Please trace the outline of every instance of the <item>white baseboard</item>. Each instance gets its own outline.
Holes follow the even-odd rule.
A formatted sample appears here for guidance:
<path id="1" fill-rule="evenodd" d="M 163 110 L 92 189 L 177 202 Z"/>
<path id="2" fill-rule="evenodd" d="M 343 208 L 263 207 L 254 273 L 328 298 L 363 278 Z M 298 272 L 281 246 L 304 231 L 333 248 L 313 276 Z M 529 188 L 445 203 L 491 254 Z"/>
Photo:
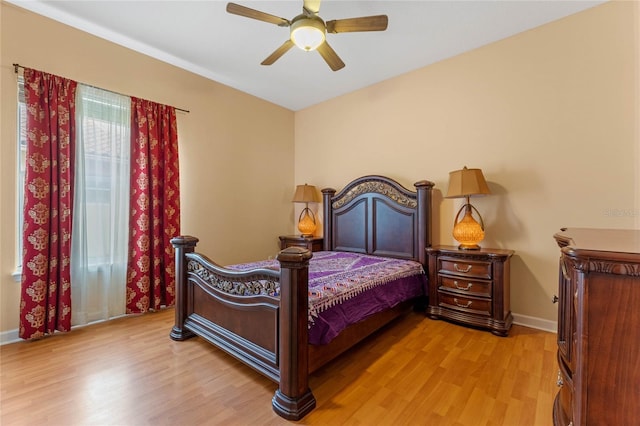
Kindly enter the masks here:
<path id="1" fill-rule="evenodd" d="M 18 333 L 18 328 L 13 330 L 6 331 L 4 332 L 0 332 L 0 346 L 7 344 L 25 340 L 19 338 Z M 119 314 L 119 315 L 112 317 L 108 319 L 104 319 L 92 321 L 86 324 L 76 325 L 72 325 L 71 329 L 73 330 L 77 328 L 80 328 L 99 323 L 126 316 L 126 314 Z M 57 330 L 53 333 L 59 333 Z"/>
<path id="2" fill-rule="evenodd" d="M 539 318 L 518 314 L 513 314 L 514 319 L 513 323 L 519 325 L 554 333 L 557 333 L 557 322 Z M 17 342 L 23 340 L 18 337 L 18 329 L 0 332 L 0 346 L 11 343 Z"/>
<path id="3" fill-rule="evenodd" d="M 557 333 L 557 322 L 535 317 L 513 313 L 513 319 L 514 317 L 513 323 L 519 325 L 550 332 Z"/>
<path id="4" fill-rule="evenodd" d="M 6 344 L 13 343 L 23 340 L 18 337 L 18 329 L 13 329 L 15 330 L 3 331 L 5 332 L 0 332 L 0 346 Z"/>

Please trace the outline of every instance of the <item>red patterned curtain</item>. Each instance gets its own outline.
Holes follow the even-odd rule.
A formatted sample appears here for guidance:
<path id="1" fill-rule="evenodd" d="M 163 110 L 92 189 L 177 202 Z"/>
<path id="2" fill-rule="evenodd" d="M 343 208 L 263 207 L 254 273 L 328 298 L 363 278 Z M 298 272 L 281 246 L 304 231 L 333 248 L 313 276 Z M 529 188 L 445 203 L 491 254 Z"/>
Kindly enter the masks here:
<path id="1" fill-rule="evenodd" d="M 131 142 L 131 184 L 129 254 L 127 277 L 127 313 L 142 313 L 174 304 L 175 275 L 174 252 L 169 240 L 180 233 L 178 144 L 175 108 L 132 97 Z"/>
<path id="2" fill-rule="evenodd" d="M 31 69 L 24 69 L 25 100 L 27 108 L 27 139 L 24 202 L 23 254 L 19 337 L 26 339 L 39 338 L 56 330 L 69 331 L 71 326 L 70 259 L 72 218 L 75 139 L 75 104 L 76 82 Z"/>

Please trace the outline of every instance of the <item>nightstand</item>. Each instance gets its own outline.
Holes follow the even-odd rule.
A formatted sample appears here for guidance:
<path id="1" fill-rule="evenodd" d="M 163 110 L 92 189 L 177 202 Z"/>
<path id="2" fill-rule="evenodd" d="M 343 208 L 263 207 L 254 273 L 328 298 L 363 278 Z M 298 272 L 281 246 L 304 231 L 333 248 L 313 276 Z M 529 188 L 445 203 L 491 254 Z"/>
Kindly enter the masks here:
<path id="1" fill-rule="evenodd" d="M 447 319 L 466 325 L 489 329 L 495 335 L 506 336 L 511 326 L 513 319 L 510 309 L 510 259 L 514 252 L 509 250 L 483 248 L 479 250 L 461 250 L 453 246 L 436 246 L 427 248 L 429 275 L 429 304 L 427 311 L 431 319 Z"/>
<path id="2" fill-rule="evenodd" d="M 304 237 L 300 235 L 288 235 L 284 236 L 279 236 L 280 244 L 280 249 L 282 250 L 288 247 L 302 247 L 314 252 L 323 250 L 323 237 L 311 236 L 313 237 Z"/>

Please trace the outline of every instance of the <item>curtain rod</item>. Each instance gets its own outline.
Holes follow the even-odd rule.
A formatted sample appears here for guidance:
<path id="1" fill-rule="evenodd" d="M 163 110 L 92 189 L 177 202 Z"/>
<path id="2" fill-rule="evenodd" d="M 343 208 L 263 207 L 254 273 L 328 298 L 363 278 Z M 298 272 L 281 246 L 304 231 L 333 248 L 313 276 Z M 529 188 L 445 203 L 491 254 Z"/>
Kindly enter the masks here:
<path id="1" fill-rule="evenodd" d="M 104 90 L 111 93 L 118 94 L 118 95 L 131 97 L 131 96 L 110 90 L 101 88 L 91 85 L 84 83 L 80 83 L 82 84 L 89 87 L 97 89 Z M 19 64 L 15 63 L 13 64 L 14 68 L 14 73 L 18 74 L 20 68 L 24 70 L 26 68 L 25 67 Z M 190 111 L 188 110 L 172 106 L 175 110 L 180 111 L 186 113 L 190 113 Z"/>

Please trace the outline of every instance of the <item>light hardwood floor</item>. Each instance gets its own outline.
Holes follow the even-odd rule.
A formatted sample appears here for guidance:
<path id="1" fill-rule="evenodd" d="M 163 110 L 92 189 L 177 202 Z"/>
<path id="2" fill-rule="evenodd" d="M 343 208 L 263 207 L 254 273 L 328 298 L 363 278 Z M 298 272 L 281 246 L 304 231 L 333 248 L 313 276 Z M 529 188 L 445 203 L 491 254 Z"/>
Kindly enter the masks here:
<path id="1" fill-rule="evenodd" d="M 433 321 L 418 313 L 412 313 L 388 326 L 380 332 L 312 375 L 310 385 L 317 400 L 317 408 L 299 422 L 287 422 L 271 410 L 271 399 L 276 388 L 275 384 L 199 338 L 176 343 L 168 338 L 173 321 L 173 309 L 156 313 L 123 318 L 82 328 L 36 341 L 11 344 L 0 347 L 0 422 L 3 426 L 23 425 L 282 425 L 295 423 L 313 425 L 551 425 L 552 405 L 556 391 L 555 334 L 514 325 L 507 338 L 441 321 Z"/>

